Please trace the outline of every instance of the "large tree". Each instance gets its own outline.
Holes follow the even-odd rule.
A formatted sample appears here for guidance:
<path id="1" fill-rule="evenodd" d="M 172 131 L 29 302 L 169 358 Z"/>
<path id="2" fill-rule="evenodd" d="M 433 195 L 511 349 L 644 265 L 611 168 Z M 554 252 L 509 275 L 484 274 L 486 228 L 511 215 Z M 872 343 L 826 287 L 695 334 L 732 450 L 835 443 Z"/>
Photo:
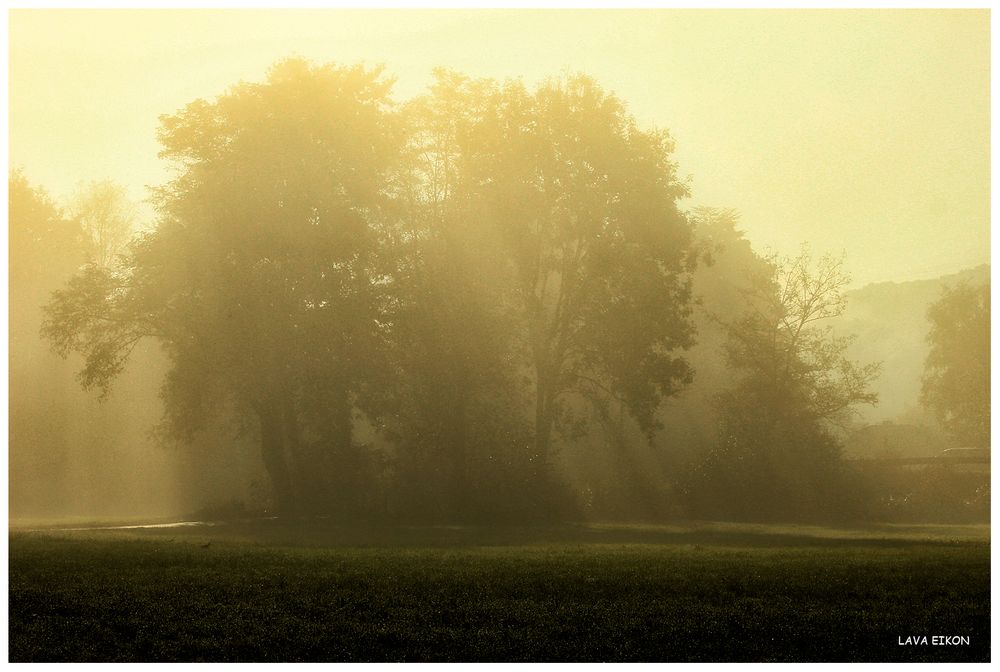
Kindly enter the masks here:
<path id="1" fill-rule="evenodd" d="M 745 311 L 747 296 L 762 277 L 767 277 L 773 269 L 768 260 L 755 252 L 739 227 L 739 213 L 730 209 L 700 207 L 690 213 L 700 262 L 692 277 L 692 291 L 696 304 L 693 316 L 696 332 L 697 343 L 686 356 L 694 372 L 693 384 L 678 398 L 663 406 L 659 413 L 664 429 L 657 434 L 657 442 L 662 449 L 656 453 L 662 459 L 665 473 L 676 476 L 685 464 L 702 459 L 715 442 L 718 410 L 715 397 L 733 384 L 733 372 L 725 360 L 731 322 Z"/>
<path id="2" fill-rule="evenodd" d="M 549 475 L 554 431 L 578 427 L 589 416 L 617 433 L 609 419 L 631 415 L 648 435 L 656 426 L 654 410 L 686 383 L 691 374 L 680 353 L 692 343 L 690 282 L 691 226 L 675 204 L 686 192 L 670 159 L 673 145 L 667 133 L 641 131 L 620 101 L 584 76 L 550 80 L 531 92 L 518 81 L 478 80 L 439 70 L 430 92 L 408 106 L 410 140 L 406 258 L 415 260 L 404 293 L 412 298 L 410 310 L 396 323 L 397 333 L 406 332 L 407 383 L 417 386 L 420 422 L 408 433 L 452 450 L 453 473 L 470 475 L 468 466 L 474 452 L 488 453 L 494 470 L 500 461 L 526 460 L 527 479 Z"/>
<path id="3" fill-rule="evenodd" d="M 482 458 L 509 465 L 523 458 L 529 478 L 548 473 L 554 432 L 569 426 L 570 416 L 629 414 L 648 436 L 656 429 L 655 409 L 691 379 L 681 351 L 692 343 L 690 279 L 691 223 L 676 207 L 686 188 L 676 175 L 669 134 L 639 129 L 621 102 L 584 76 L 552 80 L 530 92 L 517 81 L 503 84 L 441 72 L 431 92 L 402 111 L 393 108 L 380 72 L 286 61 L 261 84 L 241 84 L 213 102 L 199 101 L 162 120 L 162 156 L 174 162 L 178 175 L 157 194 L 159 221 L 118 266 L 91 265 L 52 301 L 45 331 L 60 351 L 84 353 L 83 385 L 106 388 L 124 366 L 134 345 L 147 336 L 160 340 L 174 363 L 163 392 L 169 429 L 183 438 L 223 407 L 260 433 L 262 453 L 280 506 L 291 507 L 331 455 L 352 449 L 355 411 L 374 417 L 386 410 L 402 444 L 447 453 L 458 502 L 491 479 L 486 471 L 475 481 L 469 460 Z"/>
<path id="4" fill-rule="evenodd" d="M 176 177 L 156 195 L 159 218 L 156 229 L 141 239 L 120 268 L 87 267 L 49 305 L 46 333 L 61 352 L 80 351 L 86 356 L 83 385 L 108 388 L 140 338 L 155 337 L 163 344 L 173 364 L 163 391 L 168 427 L 178 437 L 191 437 L 211 414 L 228 407 L 259 433 L 262 455 L 279 509 L 294 509 L 307 482 L 316 477 L 323 454 L 348 448 L 352 440 L 352 408 L 373 408 L 380 385 L 372 381 L 379 372 L 389 283 L 378 255 L 381 215 L 399 140 L 389 96 L 390 83 L 377 71 L 359 67 L 313 66 L 299 59 L 275 65 L 264 83 L 242 83 L 213 101 L 200 100 L 161 120 L 161 155 L 177 167 Z"/>
<path id="5" fill-rule="evenodd" d="M 41 307 L 85 262 L 92 249 L 78 223 L 66 217 L 42 188 L 31 185 L 22 172 L 14 170 L 8 180 L 9 302 L 9 385 L 12 392 L 8 409 L 9 431 L 8 435 L 11 503 L 12 510 L 52 513 L 48 506 L 58 506 L 70 483 L 70 454 L 79 442 L 79 433 L 73 433 L 66 419 L 72 416 L 73 371 L 69 365 L 51 356 L 38 336 L 42 316 Z"/>
<path id="6" fill-rule="evenodd" d="M 680 351 L 692 344 L 690 278 L 691 230 L 676 201 L 688 193 L 672 162 L 673 141 L 666 132 L 640 130 L 622 102 L 585 75 L 548 80 L 531 93 L 518 82 L 482 86 L 480 115 L 463 136 L 462 159 L 469 168 L 470 196 L 480 205 L 476 217 L 494 229 L 515 275 L 516 297 L 525 325 L 529 367 L 534 388 L 534 459 L 543 466 L 550 461 L 553 432 L 565 421 L 572 397 L 586 399 L 600 416 L 612 405 L 625 407 L 646 432 L 656 427 L 654 413 L 661 401 L 677 392 L 691 377 Z"/>
<path id="7" fill-rule="evenodd" d="M 38 302 L 30 308 L 37 310 L 52 289 L 57 288 L 85 262 L 92 249 L 78 221 L 64 215 L 43 188 L 32 186 L 21 171 L 13 170 L 8 179 L 9 287 L 11 295 L 20 298 L 29 296 Z"/>
<path id="8" fill-rule="evenodd" d="M 513 305 L 513 277 L 496 232 L 481 217 L 483 202 L 477 195 L 468 149 L 471 134 L 478 128 L 491 103 L 492 85 L 439 69 L 428 93 L 409 102 L 404 110 L 408 141 L 405 153 L 405 173 L 399 200 L 403 233 L 397 240 L 400 308 L 392 327 L 402 374 L 397 442 L 402 449 L 401 479 L 409 500 L 422 499 L 425 506 L 450 508 L 461 515 L 496 514 L 502 509 L 518 508 L 517 499 L 497 494 L 526 468 L 530 431 L 524 414 L 518 341 L 518 315 Z"/>
<path id="9" fill-rule="evenodd" d="M 934 412 L 955 439 L 963 444 L 979 447 L 990 446 L 990 288 L 988 284 L 977 286 L 963 284 L 945 290 L 943 294 L 928 310 L 930 329 L 927 338 L 931 348 L 926 360 L 922 388 L 922 402 Z"/>

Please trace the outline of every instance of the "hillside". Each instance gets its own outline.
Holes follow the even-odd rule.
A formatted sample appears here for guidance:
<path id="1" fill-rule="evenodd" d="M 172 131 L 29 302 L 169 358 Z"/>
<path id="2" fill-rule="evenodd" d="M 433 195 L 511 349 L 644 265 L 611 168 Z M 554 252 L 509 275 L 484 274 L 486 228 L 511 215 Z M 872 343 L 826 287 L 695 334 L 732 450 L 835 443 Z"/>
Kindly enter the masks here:
<path id="1" fill-rule="evenodd" d="M 940 297 L 943 289 L 964 282 L 975 284 L 989 282 L 990 270 L 987 264 L 936 279 L 902 282 L 885 282 L 868 285 L 848 293 L 848 308 L 834 327 L 839 334 L 855 334 L 856 338 L 849 351 L 850 357 L 862 362 L 882 361 L 884 366 L 876 386 L 880 399 L 878 407 L 862 409 L 862 425 L 890 420 L 903 421 L 904 414 L 907 421 L 920 420 L 919 402 L 920 382 L 928 349 L 926 338 L 929 328 L 926 315 L 928 306 Z"/>

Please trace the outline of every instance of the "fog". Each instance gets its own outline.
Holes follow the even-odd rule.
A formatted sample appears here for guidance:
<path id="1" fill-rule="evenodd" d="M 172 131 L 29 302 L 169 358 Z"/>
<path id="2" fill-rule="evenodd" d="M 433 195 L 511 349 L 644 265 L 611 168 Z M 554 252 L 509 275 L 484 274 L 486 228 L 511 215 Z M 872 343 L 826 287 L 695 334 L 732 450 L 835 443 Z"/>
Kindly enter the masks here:
<path id="1" fill-rule="evenodd" d="M 325 12 L 13 10 L 10 20 L 9 333 L 9 516 L 20 523 L 268 516 L 331 516 L 349 523 L 719 519 L 822 521 L 983 520 L 988 512 L 989 383 L 989 13 L 985 11 L 681 11 Z M 958 468 L 940 456 L 948 448 L 975 450 Z M 928 459 L 917 469 L 890 466 L 899 457 Z"/>

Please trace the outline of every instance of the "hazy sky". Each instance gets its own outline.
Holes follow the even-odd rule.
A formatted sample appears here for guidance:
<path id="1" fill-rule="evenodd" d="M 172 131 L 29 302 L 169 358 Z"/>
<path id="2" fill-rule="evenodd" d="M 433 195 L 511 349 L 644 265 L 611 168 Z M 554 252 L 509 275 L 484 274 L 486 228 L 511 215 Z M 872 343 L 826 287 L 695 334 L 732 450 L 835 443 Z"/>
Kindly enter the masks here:
<path id="1" fill-rule="evenodd" d="M 10 13 L 10 162 L 62 200 L 83 180 L 111 178 L 127 186 L 137 199 L 167 176 L 155 139 L 158 117 L 200 97 L 214 97 L 239 80 L 260 80 L 274 61 L 293 54 L 320 61 L 383 63 L 397 79 L 396 96 L 401 100 L 421 92 L 435 66 L 444 65 L 475 76 L 522 77 L 528 83 L 567 71 L 585 71 L 624 99 L 641 124 L 669 129 L 678 142 L 676 157 L 682 174 L 692 176 L 693 197 L 686 204 L 730 207 L 741 211 L 744 231 L 757 247 L 793 253 L 804 240 L 818 252 L 844 252 L 856 282 L 932 277 L 989 260 L 989 11 L 870 10 L 854 11 L 789 10 L 355 11 L 186 10 L 15 10 Z"/>

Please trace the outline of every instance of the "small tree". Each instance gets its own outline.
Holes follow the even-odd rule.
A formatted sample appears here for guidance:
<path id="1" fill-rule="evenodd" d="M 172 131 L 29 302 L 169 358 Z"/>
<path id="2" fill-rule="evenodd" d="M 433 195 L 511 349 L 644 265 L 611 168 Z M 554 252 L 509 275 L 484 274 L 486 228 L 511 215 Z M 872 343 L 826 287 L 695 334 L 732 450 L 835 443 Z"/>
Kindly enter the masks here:
<path id="1" fill-rule="evenodd" d="M 130 201 L 123 187 L 110 181 L 92 182 L 81 188 L 71 201 L 68 209 L 70 216 L 78 222 L 92 243 L 92 261 L 103 267 L 110 266 L 132 238 L 137 217 L 135 205 Z"/>
<path id="2" fill-rule="evenodd" d="M 878 396 L 867 388 L 878 375 L 880 364 L 858 365 L 846 358 L 845 353 L 853 337 L 835 337 L 831 326 L 818 325 L 843 314 L 847 303 L 843 292 L 850 280 L 843 270 L 843 260 L 829 256 L 822 257 L 814 268 L 809 250 L 804 249 L 797 258 L 769 257 L 765 272 L 753 280 L 747 294 L 748 312 L 740 319 L 728 326 L 729 339 L 727 355 L 730 366 L 745 372 L 756 388 L 796 397 L 796 403 L 786 409 L 818 422 L 840 420 L 851 407 L 860 403 L 875 404 Z"/>
<path id="3" fill-rule="evenodd" d="M 880 364 L 860 365 L 849 360 L 845 354 L 851 338 L 833 336 L 832 328 L 821 324 L 842 314 L 847 304 L 843 292 L 849 281 L 840 260 L 826 255 L 814 266 L 807 250 L 791 260 L 769 257 L 765 270 L 754 278 L 746 295 L 747 310 L 742 317 L 725 325 L 728 335 L 726 350 L 729 366 L 741 376 L 734 388 L 720 395 L 720 441 L 704 466 L 696 499 L 714 512 L 746 517 L 791 518 L 828 514 L 843 494 L 839 468 L 840 444 L 831 430 L 856 404 L 875 404 L 878 396 L 867 388 L 878 375 Z"/>
<path id="4" fill-rule="evenodd" d="M 931 347 L 925 365 L 921 398 L 924 405 L 930 408 L 955 439 L 961 443 L 974 446 L 988 446 L 990 439 L 990 289 L 988 284 L 977 287 L 965 284 L 946 289 L 940 299 L 929 308 L 928 317 L 931 327 L 927 339 Z"/>

